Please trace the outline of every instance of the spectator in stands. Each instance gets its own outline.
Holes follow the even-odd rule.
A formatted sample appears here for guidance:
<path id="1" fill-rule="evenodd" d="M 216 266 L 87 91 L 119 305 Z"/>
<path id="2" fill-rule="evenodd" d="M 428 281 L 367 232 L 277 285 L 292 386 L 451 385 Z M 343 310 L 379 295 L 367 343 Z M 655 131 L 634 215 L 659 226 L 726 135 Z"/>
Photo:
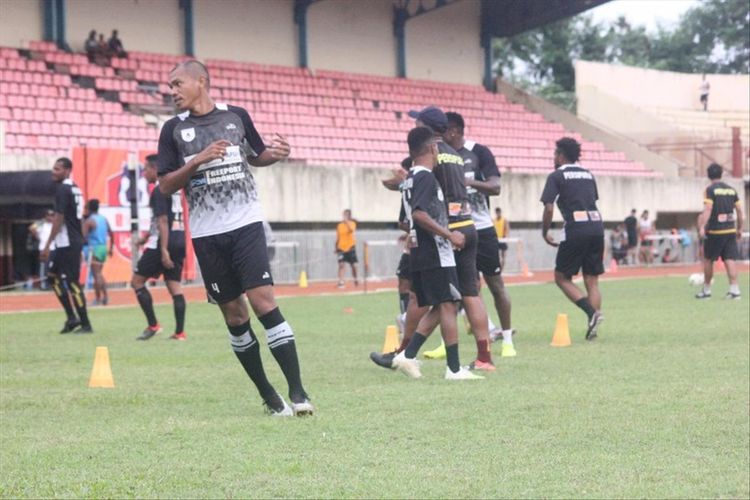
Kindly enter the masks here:
<path id="1" fill-rule="evenodd" d="M 54 215 L 54 210 L 47 210 L 44 218 L 32 223 L 29 227 L 29 232 L 35 237 L 38 242 L 39 268 L 40 289 L 44 290 L 48 289 L 47 276 L 48 261 L 40 257 L 51 232 Z M 54 241 L 49 249 L 54 252 Z"/>
<path id="2" fill-rule="evenodd" d="M 111 55 L 115 57 L 122 58 L 127 57 L 127 53 L 124 49 L 122 42 L 118 36 L 118 30 L 114 29 L 108 42 L 108 48 Z"/>
<path id="3" fill-rule="evenodd" d="M 337 235 L 335 249 L 338 261 L 338 288 L 344 288 L 344 275 L 346 264 L 350 264 L 355 286 L 358 286 L 356 243 L 356 234 L 357 222 L 352 218 L 350 209 L 343 210 L 343 220 L 338 223 L 336 230 Z"/>
<path id="4" fill-rule="evenodd" d="M 640 248 L 640 262 L 648 265 L 653 262 L 653 239 L 650 237 L 654 235 L 654 227 L 653 223 L 649 218 L 649 210 L 644 210 L 641 215 L 640 219 L 638 221 L 638 235 L 641 247 Z"/>
<path id="5" fill-rule="evenodd" d="M 508 238 L 510 229 L 508 220 L 502 216 L 502 211 L 499 207 L 495 209 L 494 227 L 498 239 Z M 506 242 L 499 242 L 500 253 L 501 257 L 501 264 L 504 266 L 505 259 L 508 246 Z"/>
<path id="6" fill-rule="evenodd" d="M 109 46 L 104 38 L 104 34 L 99 34 L 97 45 L 97 49 L 95 55 L 95 63 L 101 66 L 108 66 L 110 63 L 111 54 L 109 48 Z"/>
<path id="7" fill-rule="evenodd" d="M 99 44 L 96 38 L 97 33 L 96 30 L 91 30 L 85 42 L 84 47 L 90 62 L 96 62 L 96 57 L 99 51 Z"/>
<path id="8" fill-rule="evenodd" d="M 631 211 L 629 216 L 624 219 L 624 223 L 627 236 L 627 253 L 629 264 L 635 264 L 637 259 L 636 255 L 638 243 L 638 221 L 636 215 L 637 211 L 634 207 Z"/>
<path id="9" fill-rule="evenodd" d="M 707 112 L 707 107 L 709 94 L 710 90 L 710 83 L 706 80 L 706 76 L 707 75 L 703 74 L 701 83 L 699 88 L 700 90 L 700 102 L 703 106 L 703 110 Z"/>
<path id="10" fill-rule="evenodd" d="M 83 225 L 83 237 L 89 248 L 90 256 L 90 267 L 94 285 L 95 295 L 95 299 L 92 305 L 108 305 L 108 296 L 105 279 L 103 275 L 103 266 L 106 261 L 108 255 L 113 256 L 114 236 L 110 226 L 106 218 L 98 213 L 99 207 L 99 199 L 91 199 L 88 203 L 88 216 Z M 109 239 L 109 244 L 107 248 L 107 239 Z"/>
<path id="11" fill-rule="evenodd" d="M 626 258 L 628 253 L 628 238 L 625 229 L 624 224 L 620 222 L 610 234 L 610 246 L 612 254 L 612 258 L 619 264 L 623 262 Z"/>

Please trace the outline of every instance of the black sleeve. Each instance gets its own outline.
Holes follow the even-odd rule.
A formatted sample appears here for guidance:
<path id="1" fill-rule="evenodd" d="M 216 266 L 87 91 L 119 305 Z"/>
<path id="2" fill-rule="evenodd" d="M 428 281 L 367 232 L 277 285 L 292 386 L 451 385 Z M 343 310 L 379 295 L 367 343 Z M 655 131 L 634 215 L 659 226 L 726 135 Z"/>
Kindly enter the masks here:
<path id="1" fill-rule="evenodd" d="M 435 187 L 436 183 L 434 176 L 426 172 L 419 172 L 413 179 L 412 195 L 410 204 L 412 209 L 412 212 L 417 210 L 428 211 L 429 207 L 436 195 Z"/>
<path id="2" fill-rule="evenodd" d="M 548 176 L 540 201 L 545 204 L 554 203 L 557 198 L 559 194 L 559 183 L 558 178 L 555 171 Z"/>
<path id="3" fill-rule="evenodd" d="M 64 214 L 68 208 L 71 202 L 70 190 L 68 186 L 64 184 L 60 183 L 56 189 L 54 205 L 54 211 L 57 213 Z"/>
<path id="4" fill-rule="evenodd" d="M 181 159 L 177 150 L 173 137 L 174 130 L 177 124 L 178 118 L 175 117 L 166 122 L 162 128 L 159 139 L 158 146 L 158 175 L 161 176 L 174 171 L 181 167 Z"/>
<path id="5" fill-rule="evenodd" d="M 408 222 L 404 205 L 403 200 L 402 200 L 400 204 L 400 210 L 398 219 L 399 223 L 404 223 Z"/>
<path id="6" fill-rule="evenodd" d="M 598 191 L 598 186 L 595 179 L 593 175 L 592 174 L 592 179 L 594 183 L 594 200 L 597 201 L 599 200 Z"/>
<path id="7" fill-rule="evenodd" d="M 171 194 L 169 197 L 164 195 L 158 187 L 155 187 L 152 192 L 150 202 L 152 213 L 154 218 L 165 215 L 168 215 L 169 208 L 168 201 L 171 197 Z"/>
<path id="8" fill-rule="evenodd" d="M 245 129 L 245 137 L 250 147 L 255 154 L 255 157 L 259 156 L 266 148 L 265 144 L 256 129 L 247 111 L 243 108 L 229 105 L 227 109 L 240 117 Z"/>
<path id="9" fill-rule="evenodd" d="M 476 144 L 472 151 L 477 155 L 478 161 L 478 169 L 485 180 L 491 177 L 500 177 L 501 175 L 494 156 L 491 151 L 487 147 L 480 144 Z"/>

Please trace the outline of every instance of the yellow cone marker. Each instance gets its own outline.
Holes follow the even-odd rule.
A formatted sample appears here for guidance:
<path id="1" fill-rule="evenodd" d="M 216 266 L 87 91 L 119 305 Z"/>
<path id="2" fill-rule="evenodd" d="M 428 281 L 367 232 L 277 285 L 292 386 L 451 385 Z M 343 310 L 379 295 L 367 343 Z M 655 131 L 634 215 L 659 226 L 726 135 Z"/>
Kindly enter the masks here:
<path id="1" fill-rule="evenodd" d="M 306 271 L 302 270 L 300 274 L 299 281 L 299 287 L 302 288 L 307 288 L 308 286 L 308 280 Z"/>
<path id="2" fill-rule="evenodd" d="M 568 320 L 567 314 L 558 314 L 551 344 L 549 345 L 556 347 L 564 347 L 572 345 L 569 333 Z"/>
<path id="3" fill-rule="evenodd" d="M 398 328 L 394 325 L 388 325 L 386 329 L 384 343 L 382 353 L 390 353 L 396 351 L 400 345 Z"/>
<path id="4" fill-rule="evenodd" d="M 88 386 L 91 388 L 115 388 L 110 362 L 108 348 L 104 346 L 97 346 L 96 349 L 94 362 Z"/>

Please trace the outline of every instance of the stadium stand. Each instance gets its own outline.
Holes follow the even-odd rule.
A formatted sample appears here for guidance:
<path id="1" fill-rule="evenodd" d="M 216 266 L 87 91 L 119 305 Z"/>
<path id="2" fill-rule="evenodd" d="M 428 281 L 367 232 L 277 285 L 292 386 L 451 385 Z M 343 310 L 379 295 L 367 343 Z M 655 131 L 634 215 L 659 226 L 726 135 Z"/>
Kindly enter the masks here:
<path id="1" fill-rule="evenodd" d="M 404 79 L 331 71 L 312 71 L 308 69 L 220 60 L 208 60 L 214 98 L 247 108 L 261 132 L 284 132 L 294 147 L 292 159 L 313 165 L 390 167 L 399 163 L 404 155 L 404 136 L 414 123 L 405 112 L 431 104 L 462 113 L 467 122 L 469 136 L 494 150 L 501 170 L 522 173 L 547 173 L 555 140 L 566 134 L 583 141 L 585 165 L 599 175 L 638 176 L 660 176 L 639 162 L 629 161 L 622 152 L 609 151 L 598 142 L 589 142 L 517 104 L 509 103 L 504 96 L 488 92 L 479 86 Z M 156 127 L 145 122 L 142 112 L 169 114 L 170 97 L 163 76 L 184 57 L 132 51 L 126 59 L 113 59 L 109 67 L 94 65 L 85 55 L 62 52 L 49 42 L 32 42 L 28 50 L 0 47 L 0 120 L 7 122 L 5 148 L 13 154 L 64 154 L 70 147 L 80 145 L 134 149 L 153 149 L 159 134 Z"/>

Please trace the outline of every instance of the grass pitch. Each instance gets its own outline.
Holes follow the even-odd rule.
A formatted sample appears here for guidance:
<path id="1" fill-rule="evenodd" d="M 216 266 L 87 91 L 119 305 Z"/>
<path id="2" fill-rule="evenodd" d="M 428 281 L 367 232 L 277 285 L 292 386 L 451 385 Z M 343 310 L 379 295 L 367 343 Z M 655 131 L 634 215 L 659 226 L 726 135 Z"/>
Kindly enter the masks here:
<path id="1" fill-rule="evenodd" d="M 605 322 L 597 342 L 585 343 L 583 315 L 552 285 L 511 287 L 518 358 L 500 359 L 498 345 L 494 349 L 499 371 L 478 382 L 445 382 L 443 361 L 426 362 L 419 382 L 376 367 L 367 359 L 368 352 L 381 347 L 386 324 L 393 323 L 398 301 L 395 293 L 279 300 L 284 313 L 296 331 L 305 383 L 319 412 L 309 419 L 273 419 L 262 414 L 259 398 L 229 348 L 227 333 L 215 306 L 189 303 L 186 344 L 165 340 L 173 321 L 169 305 L 156 308 L 166 332 L 146 343 L 133 340 L 145 324 L 138 308 L 92 310 L 95 336 L 58 336 L 62 313 L 0 315 L 0 497 L 711 497 L 750 497 L 748 275 L 742 274 L 742 301 L 722 301 L 727 278 L 718 277 L 712 301 L 697 302 L 685 278 L 603 282 Z M 96 345 L 109 346 L 116 389 L 86 388 Z M 573 346 L 561 349 L 549 346 L 557 312 L 569 313 Z M 286 389 L 281 373 L 264 346 L 263 356 L 272 380 L 281 391 Z M 472 340 L 461 335 L 461 360 L 467 364 L 476 352 Z M 426 344 L 427 350 L 437 345 L 437 337 Z"/>

